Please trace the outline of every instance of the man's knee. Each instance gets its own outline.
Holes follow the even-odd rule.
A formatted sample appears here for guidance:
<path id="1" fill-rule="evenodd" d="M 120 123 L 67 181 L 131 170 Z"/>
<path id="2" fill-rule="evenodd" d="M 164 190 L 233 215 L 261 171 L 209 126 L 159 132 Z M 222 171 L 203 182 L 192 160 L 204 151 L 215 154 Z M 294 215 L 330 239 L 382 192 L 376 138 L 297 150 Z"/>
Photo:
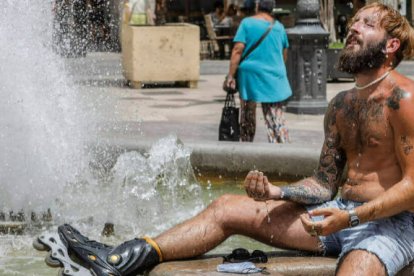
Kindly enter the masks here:
<path id="1" fill-rule="evenodd" d="M 375 254 L 365 250 L 352 250 L 345 254 L 341 259 L 338 264 L 336 274 L 337 276 L 354 275 L 379 275 L 377 276 L 387 275 L 385 266 L 379 258 Z"/>
<path id="2" fill-rule="evenodd" d="M 237 203 L 239 200 L 240 196 L 231 194 L 224 194 L 214 200 L 208 207 L 209 209 L 213 209 L 215 213 L 219 213 L 224 212 L 225 209 L 230 209 L 234 206 L 238 204 Z"/>
<path id="3" fill-rule="evenodd" d="M 214 216 L 215 223 L 219 224 L 223 229 L 227 228 L 231 228 L 232 224 L 237 222 L 244 205 L 246 205 L 246 201 L 250 199 L 245 196 L 230 194 L 226 194 L 219 197 L 212 202 L 207 208 L 210 214 Z"/>

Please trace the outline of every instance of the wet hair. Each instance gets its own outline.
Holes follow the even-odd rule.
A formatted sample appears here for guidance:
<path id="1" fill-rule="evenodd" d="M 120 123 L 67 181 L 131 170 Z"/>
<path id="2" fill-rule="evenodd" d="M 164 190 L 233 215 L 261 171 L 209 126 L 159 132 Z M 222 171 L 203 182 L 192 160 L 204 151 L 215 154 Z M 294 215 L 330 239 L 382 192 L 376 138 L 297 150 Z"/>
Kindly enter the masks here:
<path id="1" fill-rule="evenodd" d="M 381 15 L 380 26 L 385 29 L 389 37 L 399 39 L 400 43 L 400 47 L 395 54 L 395 58 L 393 62 L 393 66 L 396 67 L 400 63 L 403 58 L 408 59 L 414 57 L 414 30 L 410 25 L 407 19 L 403 16 L 396 10 L 388 6 L 378 2 L 374 2 L 361 8 L 356 14 L 349 24 L 352 25 L 354 19 L 361 11 L 372 8 L 376 9 Z"/>
<path id="2" fill-rule="evenodd" d="M 271 14 L 273 10 L 275 7 L 275 1 L 273 0 L 260 0 L 258 3 L 258 11 L 265 12 Z"/>

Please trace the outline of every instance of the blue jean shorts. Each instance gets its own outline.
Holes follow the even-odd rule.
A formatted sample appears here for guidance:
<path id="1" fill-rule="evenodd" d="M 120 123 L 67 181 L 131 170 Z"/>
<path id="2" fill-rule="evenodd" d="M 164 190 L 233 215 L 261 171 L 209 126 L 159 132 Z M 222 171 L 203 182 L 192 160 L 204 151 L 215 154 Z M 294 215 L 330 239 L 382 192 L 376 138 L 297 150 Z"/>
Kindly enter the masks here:
<path id="1" fill-rule="evenodd" d="M 347 253 L 353 250 L 364 250 L 376 255 L 386 268 L 388 275 L 394 275 L 414 259 L 414 213 L 408 212 L 403 212 L 399 214 L 388 218 L 371 221 L 364 223 L 352 228 L 347 228 L 327 236 L 319 236 L 325 255 L 339 255 L 338 264 Z M 345 200 L 340 198 L 318 205 L 304 206 L 309 211 L 320 208 L 338 208 L 342 210 L 347 210 L 355 208 L 363 204 L 363 203 Z M 312 217 L 313 221 L 321 221 L 323 216 Z"/>

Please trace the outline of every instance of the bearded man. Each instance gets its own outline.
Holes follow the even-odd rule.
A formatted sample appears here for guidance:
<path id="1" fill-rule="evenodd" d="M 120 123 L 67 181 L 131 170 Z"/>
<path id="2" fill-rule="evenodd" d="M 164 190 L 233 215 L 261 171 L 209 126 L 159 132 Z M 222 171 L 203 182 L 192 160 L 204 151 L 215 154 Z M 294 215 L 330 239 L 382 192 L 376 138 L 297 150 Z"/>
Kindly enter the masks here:
<path id="1" fill-rule="evenodd" d="M 163 261 L 190 258 L 207 252 L 234 234 L 244 235 L 275 247 L 304 250 L 338 256 L 337 275 L 394 275 L 414 258 L 414 82 L 394 70 L 403 58 L 413 57 L 414 35 L 408 21 L 396 11 L 379 3 L 375 3 L 360 9 L 350 23 L 346 44 L 339 62 L 339 68 L 355 76 L 356 83 L 353 89 L 339 93 L 330 103 L 324 121 L 325 139 L 321 152 L 319 165 L 314 175 L 298 182 L 281 188 L 271 184 L 261 172 L 253 171 L 248 174 L 244 183 L 247 195 L 223 195 L 197 216 L 174 227 L 154 239 L 135 239 L 113 247 L 89 240 L 69 225 L 59 226 L 59 235 L 70 250 L 98 275 L 134 275 Z"/>

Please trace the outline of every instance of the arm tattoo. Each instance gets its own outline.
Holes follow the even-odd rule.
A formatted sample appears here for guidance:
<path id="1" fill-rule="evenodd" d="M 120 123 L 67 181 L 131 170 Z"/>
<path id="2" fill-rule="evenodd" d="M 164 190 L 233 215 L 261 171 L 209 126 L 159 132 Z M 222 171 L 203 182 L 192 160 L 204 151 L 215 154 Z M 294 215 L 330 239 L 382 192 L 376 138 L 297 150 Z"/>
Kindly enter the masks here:
<path id="1" fill-rule="evenodd" d="M 284 199 L 308 205 L 316 204 L 324 202 L 331 198 L 330 193 L 328 189 L 324 189 L 317 184 L 313 179 L 305 179 L 295 184 L 283 187 L 282 188 L 283 199 Z"/>
<path id="2" fill-rule="evenodd" d="M 342 92 L 331 102 L 326 113 L 324 122 L 325 140 L 323 145 L 318 168 L 312 177 L 303 180 L 291 185 L 286 186 L 281 188 L 283 197 L 283 199 L 290 200 L 298 203 L 307 204 L 315 204 L 324 202 L 330 200 L 335 196 L 339 186 L 341 177 L 346 163 L 346 156 L 344 152 L 340 147 L 340 136 L 336 128 L 336 116 L 343 106 L 345 92 Z"/>

